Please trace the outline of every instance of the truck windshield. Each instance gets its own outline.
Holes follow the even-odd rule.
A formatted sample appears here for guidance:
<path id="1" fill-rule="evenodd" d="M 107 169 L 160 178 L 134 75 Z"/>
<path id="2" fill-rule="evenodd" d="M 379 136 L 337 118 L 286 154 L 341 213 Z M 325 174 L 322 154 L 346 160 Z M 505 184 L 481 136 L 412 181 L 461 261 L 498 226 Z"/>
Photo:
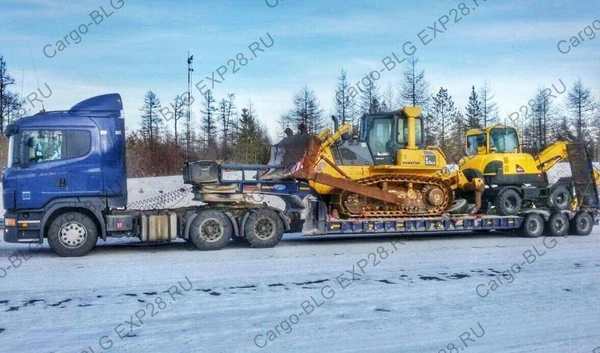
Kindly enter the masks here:
<path id="1" fill-rule="evenodd" d="M 497 153 L 510 153 L 514 152 L 518 147 L 518 139 L 517 134 L 515 129 L 511 128 L 495 128 L 490 131 L 490 149 L 494 148 Z"/>

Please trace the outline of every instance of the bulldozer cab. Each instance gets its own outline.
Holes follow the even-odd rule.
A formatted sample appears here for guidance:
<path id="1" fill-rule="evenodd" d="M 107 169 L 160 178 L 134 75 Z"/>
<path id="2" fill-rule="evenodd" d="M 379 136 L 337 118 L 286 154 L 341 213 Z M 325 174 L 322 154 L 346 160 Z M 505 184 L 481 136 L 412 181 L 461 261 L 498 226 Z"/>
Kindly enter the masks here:
<path id="1" fill-rule="evenodd" d="M 518 132 L 512 127 L 501 125 L 497 125 L 495 126 L 486 128 L 485 130 L 478 129 L 474 129 L 467 132 L 466 145 L 466 155 L 471 156 L 499 153 L 521 153 Z"/>
<path id="2" fill-rule="evenodd" d="M 383 113 L 364 115 L 361 119 L 361 132 L 360 141 L 367 144 L 370 150 L 375 165 L 392 165 L 396 164 L 397 151 L 400 149 L 415 149 L 422 148 L 423 144 L 423 123 L 419 116 L 420 108 L 408 107 L 403 109 L 387 113 Z"/>

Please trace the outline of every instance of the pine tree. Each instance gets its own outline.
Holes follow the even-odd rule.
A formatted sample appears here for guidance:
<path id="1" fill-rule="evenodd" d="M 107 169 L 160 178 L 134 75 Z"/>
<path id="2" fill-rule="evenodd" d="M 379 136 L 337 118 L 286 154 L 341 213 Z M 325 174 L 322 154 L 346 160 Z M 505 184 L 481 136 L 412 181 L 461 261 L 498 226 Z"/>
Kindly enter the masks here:
<path id="1" fill-rule="evenodd" d="M 207 90 L 204 95 L 204 99 L 202 105 L 201 111 L 202 131 L 204 136 L 203 141 L 203 147 L 209 154 L 208 156 L 212 158 L 216 158 L 218 154 L 216 150 L 216 132 L 217 134 L 216 116 L 215 118 L 216 113 L 215 100 L 212 93 L 212 90 Z"/>
<path id="2" fill-rule="evenodd" d="M 292 110 L 282 114 L 278 119 L 279 129 L 280 129 L 280 133 L 283 134 L 285 130 L 289 128 L 292 132 L 296 130 L 297 126 L 294 126 L 296 121 L 295 114 L 295 112 L 296 111 Z"/>
<path id="3" fill-rule="evenodd" d="M 248 107 L 243 108 L 240 116 L 238 129 L 234 137 L 232 149 L 237 163 L 243 163 L 254 164 L 263 163 L 268 153 L 271 142 L 265 129 L 258 121 L 251 101 Z"/>
<path id="4" fill-rule="evenodd" d="M 479 91 L 481 111 L 482 113 L 482 124 L 484 128 L 492 125 L 496 122 L 497 118 L 498 110 L 497 104 L 494 100 L 495 95 L 492 91 L 491 85 L 485 80 L 483 84 Z"/>
<path id="5" fill-rule="evenodd" d="M 387 111 L 392 111 L 394 108 L 394 97 L 395 99 L 393 86 L 390 82 L 381 97 L 382 103 L 382 110 Z M 384 102 L 387 109 L 383 110 L 383 106 Z"/>
<path id="6" fill-rule="evenodd" d="M 338 84 L 335 91 L 335 98 L 334 100 L 336 116 L 340 121 L 342 125 L 346 123 L 350 123 L 354 125 L 355 121 L 355 112 L 356 106 L 355 97 L 350 94 L 350 90 L 351 86 L 347 79 L 347 75 L 346 71 L 342 70 L 341 75 L 338 79 Z"/>
<path id="7" fill-rule="evenodd" d="M 10 110 L 12 112 L 15 102 L 19 100 L 15 97 L 9 97 L 11 96 L 8 90 L 8 86 L 15 84 L 14 78 L 8 74 L 7 67 L 6 63 L 3 57 L 4 56 L 0 56 L 0 133 L 3 133 L 5 120 L 7 117 Z"/>
<path id="8" fill-rule="evenodd" d="M 13 92 L 7 91 L 4 95 L 2 102 L 2 111 L 4 115 L 3 121 L 4 125 L 7 125 L 14 122 L 24 116 L 26 113 L 24 106 L 25 106 L 25 100 L 20 98 L 18 94 Z M 4 130 L 0 129 L 0 132 Z"/>
<path id="9" fill-rule="evenodd" d="M 533 122 L 535 126 L 533 130 L 535 135 L 535 140 L 540 144 L 540 148 L 545 148 L 549 143 L 549 136 L 548 127 L 554 123 L 555 115 L 556 113 L 551 101 L 551 93 L 544 89 L 539 89 L 533 100 L 535 102 L 532 109 L 533 117 Z"/>
<path id="10" fill-rule="evenodd" d="M 452 98 L 448 93 L 448 90 L 441 87 L 437 94 L 433 97 L 432 102 L 431 112 L 434 122 L 434 131 L 436 134 L 439 145 L 443 151 L 447 154 L 450 152 L 452 134 L 455 130 L 455 126 L 458 118 L 459 118 L 459 112 Z"/>
<path id="11" fill-rule="evenodd" d="M 424 141 L 426 146 L 433 146 L 437 145 L 439 141 L 437 136 L 438 134 L 438 127 L 436 126 L 434 117 L 431 113 L 427 112 L 423 112 L 421 115 L 421 119 L 423 120 L 423 127 Z"/>
<path id="12" fill-rule="evenodd" d="M 467 129 L 473 129 L 478 128 L 478 129 L 482 128 L 481 121 L 482 115 L 483 115 L 480 102 L 474 86 L 472 86 L 472 90 L 470 95 L 466 109 L 466 125 Z"/>
<path id="13" fill-rule="evenodd" d="M 570 112 L 572 120 L 576 128 L 576 138 L 581 141 L 589 137 L 590 133 L 589 125 L 597 107 L 595 99 L 589 88 L 584 87 L 581 79 L 578 79 L 568 93 L 566 104 L 567 110 Z"/>
<path id="14" fill-rule="evenodd" d="M 219 107 L 218 111 L 221 124 L 221 133 L 223 138 L 221 145 L 221 151 L 223 156 L 228 156 L 230 151 L 229 150 L 230 145 L 232 142 L 233 129 L 234 121 L 234 114 L 236 109 L 235 104 L 235 94 L 229 94 L 226 100 L 224 97 L 219 103 Z"/>
<path id="15" fill-rule="evenodd" d="M 417 67 L 418 59 L 412 56 L 407 65 L 407 67 L 403 74 L 403 79 L 400 84 L 398 106 L 416 106 L 421 107 L 426 111 L 431 98 L 430 88 L 429 84 L 425 78 L 425 74 L 424 70 L 419 70 Z"/>
<path id="16" fill-rule="evenodd" d="M 368 83 L 364 84 L 364 88 L 361 89 L 360 102 L 360 110 L 362 114 L 372 114 L 381 112 L 381 99 L 379 93 L 379 88 L 375 82 L 367 75 L 366 78 L 368 78 Z"/>
<path id="17" fill-rule="evenodd" d="M 466 138 L 467 126 L 463 114 L 457 109 L 454 116 L 453 127 L 450 132 L 450 139 L 449 143 L 448 152 L 446 155 L 449 163 L 458 164 L 465 152 L 464 152 L 466 145 Z"/>
<path id="18" fill-rule="evenodd" d="M 306 126 L 308 133 L 314 134 L 319 132 L 324 128 L 325 124 L 323 120 L 323 111 L 320 107 L 320 104 L 314 93 L 314 91 L 305 86 L 294 96 L 293 102 L 294 106 L 293 112 L 296 125 L 303 124 Z"/>
<path id="19" fill-rule="evenodd" d="M 174 135 L 175 143 L 176 147 L 179 147 L 179 139 L 178 126 L 179 120 L 186 117 L 186 102 L 183 96 L 179 95 L 175 97 L 175 98 L 172 104 L 173 111 L 174 129 Z"/>
<path id="20" fill-rule="evenodd" d="M 154 150 L 155 142 L 160 139 L 160 135 L 164 122 L 160 118 L 158 113 L 161 107 L 161 103 L 159 99 L 153 91 L 149 90 L 145 95 L 143 105 L 140 109 L 141 113 L 141 135 L 144 142 L 148 144 L 151 150 Z"/>

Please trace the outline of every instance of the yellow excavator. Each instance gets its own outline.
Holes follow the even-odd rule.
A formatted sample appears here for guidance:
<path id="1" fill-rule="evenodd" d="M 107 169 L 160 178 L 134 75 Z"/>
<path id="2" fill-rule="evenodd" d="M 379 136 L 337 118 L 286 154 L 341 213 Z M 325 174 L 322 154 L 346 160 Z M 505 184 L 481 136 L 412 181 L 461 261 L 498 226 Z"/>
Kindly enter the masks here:
<path id="1" fill-rule="evenodd" d="M 461 170 L 449 172 L 446 167 L 446 157 L 439 147 L 424 146 L 423 122 L 420 117 L 421 109 L 417 107 L 406 107 L 393 112 L 365 115 L 361 118 L 359 135 L 351 135 L 352 125 L 346 124 L 340 127 L 334 116 L 335 132 L 326 129 L 317 136 L 301 133 L 285 138 L 271 150 L 269 165 L 279 165 L 284 167 L 270 170 L 262 175 L 262 179 L 292 178 L 307 181 L 319 196 L 326 200 L 333 216 L 366 218 L 375 217 L 438 216 L 448 212 L 465 213 L 469 205 L 465 202 L 457 203 L 454 199 L 454 190 L 468 193 L 475 204 L 474 213 L 479 208 L 484 187 L 483 178 L 476 176 L 467 177 Z"/>
<path id="2" fill-rule="evenodd" d="M 474 177 L 483 179 L 486 186 L 483 198 L 484 209 L 488 206 L 493 206 L 499 215 L 516 215 L 524 208 L 546 208 L 557 211 L 576 209 L 578 204 L 583 207 L 588 203 L 594 203 L 598 196 L 596 185 L 600 182 L 600 173 L 592 166 L 585 147 L 583 143 L 560 141 L 552 144 L 536 155 L 523 153 L 519 136 L 515 128 L 503 125 L 498 125 L 480 129 L 468 130 L 466 138 L 466 156 L 459 161 L 459 168 L 469 179 Z M 568 160 L 570 164 L 572 177 L 562 178 L 556 183 L 549 185 L 547 172 L 559 163 Z M 573 199 L 574 191 L 579 198 Z"/>

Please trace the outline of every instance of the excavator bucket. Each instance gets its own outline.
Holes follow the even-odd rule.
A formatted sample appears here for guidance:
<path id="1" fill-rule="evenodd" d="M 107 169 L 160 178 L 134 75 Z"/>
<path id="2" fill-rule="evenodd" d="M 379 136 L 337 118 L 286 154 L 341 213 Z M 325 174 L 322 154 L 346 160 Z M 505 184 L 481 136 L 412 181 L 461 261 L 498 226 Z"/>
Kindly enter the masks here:
<path id="1" fill-rule="evenodd" d="M 266 170 L 261 176 L 261 179 L 273 180 L 273 179 L 298 178 L 303 179 L 310 175 L 317 158 L 320 145 L 319 139 L 315 136 L 307 134 L 297 134 L 285 138 L 275 145 L 271 146 L 270 153 L 270 157 L 267 165 L 279 167 Z"/>

